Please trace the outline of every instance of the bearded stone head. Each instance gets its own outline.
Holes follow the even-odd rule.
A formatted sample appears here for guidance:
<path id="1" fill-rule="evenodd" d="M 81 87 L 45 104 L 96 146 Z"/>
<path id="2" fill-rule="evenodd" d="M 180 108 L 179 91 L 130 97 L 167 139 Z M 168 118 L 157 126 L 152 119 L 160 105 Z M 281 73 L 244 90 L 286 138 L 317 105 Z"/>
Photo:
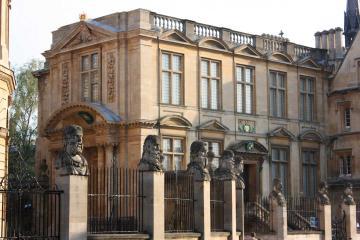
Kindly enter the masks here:
<path id="1" fill-rule="evenodd" d="M 65 151 L 71 156 L 73 156 L 81 154 L 83 150 L 83 131 L 81 126 L 75 125 L 70 125 L 66 127 L 65 127 L 64 131 Z"/>
<path id="2" fill-rule="evenodd" d="M 282 193 L 283 189 L 283 186 L 280 179 L 279 178 L 275 178 L 273 181 L 273 190 L 278 193 Z"/>
<path id="3" fill-rule="evenodd" d="M 234 155 L 233 151 L 229 150 L 225 150 L 223 153 L 221 160 L 221 168 L 232 170 L 234 169 Z"/>
<path id="4" fill-rule="evenodd" d="M 202 141 L 194 141 L 191 145 L 190 149 L 191 159 L 192 162 L 196 162 L 200 164 L 201 164 L 202 167 L 205 167 L 206 163 L 206 143 Z"/>

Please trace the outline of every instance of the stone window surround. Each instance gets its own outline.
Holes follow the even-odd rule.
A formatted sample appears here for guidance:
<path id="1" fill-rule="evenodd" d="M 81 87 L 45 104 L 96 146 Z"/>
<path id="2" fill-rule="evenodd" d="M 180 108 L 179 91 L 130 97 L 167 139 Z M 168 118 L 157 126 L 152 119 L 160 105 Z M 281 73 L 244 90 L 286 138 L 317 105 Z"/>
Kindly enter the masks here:
<path id="1" fill-rule="evenodd" d="M 288 107 L 287 101 L 288 99 L 287 95 L 288 91 L 287 86 L 288 86 L 287 81 L 287 72 L 282 71 L 278 70 L 270 69 L 268 73 L 268 86 L 269 95 L 268 93 L 269 105 L 269 109 L 268 107 L 269 112 L 268 116 L 275 118 L 279 118 L 284 119 L 282 118 L 287 118 L 288 114 L 287 105 Z M 273 116 L 273 114 L 271 112 L 270 89 L 271 90 L 272 88 L 276 90 L 276 101 L 278 98 L 278 93 L 279 91 L 278 82 L 276 88 L 272 87 L 271 84 L 271 73 L 282 74 L 284 77 L 284 83 L 285 87 L 283 88 L 279 88 L 285 91 L 284 102 L 284 112 L 283 116 Z M 278 108 L 278 104 L 276 104 L 277 109 Z M 276 78 L 277 80 L 275 81 L 278 81 L 278 78 Z"/>
<path id="2" fill-rule="evenodd" d="M 316 188 L 314 193 L 316 194 L 316 192 L 320 178 L 320 168 L 319 170 L 320 163 L 320 159 L 319 155 L 320 153 L 320 149 L 316 148 L 305 147 L 301 148 L 301 156 L 300 161 L 301 159 L 300 179 L 301 177 L 300 185 L 302 190 L 304 189 L 303 180 L 303 175 L 304 161 L 303 156 L 304 158 L 304 152 L 313 152 L 316 162 L 316 166 L 317 170 L 316 175 L 316 182 L 315 186 Z M 308 166 L 310 165 L 315 166 L 315 164 L 307 164 Z M 303 194 L 305 195 L 304 191 Z"/>
<path id="3" fill-rule="evenodd" d="M 351 118 L 352 112 L 351 101 L 346 101 L 346 100 L 344 101 L 340 101 L 337 103 L 337 107 L 336 110 L 338 113 L 339 114 L 338 119 L 338 131 L 339 133 L 346 132 L 350 132 L 351 130 Z M 347 108 L 350 112 L 348 113 L 350 114 L 349 118 L 350 124 L 350 126 L 346 127 L 346 118 L 345 116 Z"/>
<path id="4" fill-rule="evenodd" d="M 160 53 L 159 62 L 161 75 L 160 76 L 161 81 L 159 86 L 160 90 L 160 100 L 161 104 L 168 105 L 180 106 L 184 106 L 185 100 L 185 96 L 184 92 L 185 86 L 185 76 L 184 78 L 185 70 L 185 58 L 183 53 L 174 52 L 166 50 L 161 50 Z M 175 56 L 180 56 L 181 58 L 181 71 L 175 73 L 179 73 L 181 75 L 180 82 L 180 104 L 172 104 L 172 85 L 171 87 L 172 81 L 172 75 L 174 71 L 172 69 L 172 57 Z M 162 75 L 163 71 L 162 64 L 162 58 L 163 54 L 169 54 L 170 56 L 170 64 L 171 68 L 167 72 L 171 73 L 170 74 L 170 78 L 169 99 L 169 103 L 164 103 L 162 97 L 163 97 L 162 80 L 163 82 Z"/>
<path id="5" fill-rule="evenodd" d="M 218 143 L 219 145 L 219 155 L 215 155 L 215 157 L 218 161 L 219 160 L 224 150 L 224 139 L 209 138 L 205 137 L 201 139 L 203 141 L 207 143 L 207 145 L 209 144 L 210 142 L 210 144 L 214 143 Z M 209 147 L 208 149 L 209 146 L 207 146 L 207 149 L 208 151 Z"/>
<path id="6" fill-rule="evenodd" d="M 248 68 L 252 70 L 252 83 L 246 83 L 246 85 L 252 85 L 252 92 L 251 113 L 247 113 L 244 111 L 239 112 L 238 110 L 238 106 L 237 91 L 238 91 L 237 86 L 238 83 L 243 83 L 245 86 L 245 81 L 238 82 L 237 79 L 237 75 L 235 74 L 234 82 L 235 86 L 235 110 L 237 113 L 255 115 L 256 113 L 256 75 L 255 66 L 240 64 L 236 64 L 235 69 L 235 73 L 237 73 L 236 69 L 239 67 L 243 67 L 241 68 L 246 69 Z M 243 110 L 245 106 L 244 103 L 247 103 L 244 100 L 245 97 L 243 97 Z"/>
<path id="7" fill-rule="evenodd" d="M 354 157 L 352 154 L 352 150 L 350 149 L 346 150 L 339 150 L 335 151 L 335 156 L 339 171 L 338 174 L 339 177 L 351 177 L 352 175 L 353 165 L 352 167 Z M 344 173 L 344 159 L 346 162 L 346 167 L 348 168 L 346 171 L 346 173 Z M 350 166 L 349 163 L 349 159 L 350 161 Z M 350 167 L 350 172 L 349 170 Z"/>
<path id="8" fill-rule="evenodd" d="M 200 108 L 204 110 L 217 111 L 222 111 L 222 62 L 221 60 L 213 59 L 205 57 L 200 57 L 200 62 L 198 72 L 199 70 L 200 81 L 199 86 L 199 104 Z M 202 72 L 201 65 L 202 61 L 206 61 L 210 64 L 209 67 L 209 73 L 211 70 L 211 63 L 218 63 L 219 68 L 218 71 L 218 76 L 217 78 L 211 77 L 211 73 L 206 76 L 202 76 Z M 217 79 L 218 81 L 218 85 L 217 98 L 218 102 L 217 105 L 217 109 L 212 109 L 211 106 L 211 88 L 209 84 L 209 83 L 211 79 Z M 202 105 L 202 88 L 201 86 L 202 78 L 207 78 L 208 82 L 208 98 L 207 103 L 208 107 L 206 108 L 205 109 Z"/>
<path id="9" fill-rule="evenodd" d="M 310 95 L 309 94 L 313 95 L 313 108 L 312 119 L 308 120 L 306 119 L 302 119 L 301 116 L 301 107 L 300 105 L 301 103 L 299 98 L 299 118 L 301 121 L 308 122 L 313 122 L 317 121 L 317 102 L 316 97 L 317 95 L 316 82 L 317 84 L 316 77 L 307 75 L 300 74 L 299 85 L 299 96 L 302 94 L 306 94 L 306 96 Z M 304 79 L 312 79 L 313 83 L 313 92 L 310 93 L 307 88 L 306 91 L 302 91 L 301 88 L 301 80 Z M 304 107 L 304 112 L 306 113 L 307 111 L 307 101 Z M 308 117 L 304 115 L 304 118 L 306 118 Z M 307 96 L 306 98 L 307 100 Z"/>
<path id="10" fill-rule="evenodd" d="M 283 182 L 283 192 L 291 193 L 291 188 L 290 173 L 289 169 L 291 169 L 290 149 L 290 146 L 288 145 L 284 145 L 272 144 L 271 143 L 269 152 L 271 157 L 269 162 L 270 164 L 270 170 L 269 174 L 270 178 L 270 183 L 272 183 L 274 178 L 277 176 L 273 176 L 273 169 L 272 171 L 273 164 L 278 163 L 276 164 L 282 163 L 287 164 L 286 175 L 287 185 L 286 187 Z M 274 160 L 272 154 L 272 150 L 275 149 L 281 149 L 286 151 L 286 156 L 287 160 L 285 161 Z"/>
<path id="11" fill-rule="evenodd" d="M 174 156 L 182 156 L 181 165 L 181 170 L 185 169 L 186 165 L 186 143 L 186 139 L 185 137 L 177 136 L 165 135 L 161 135 L 161 149 L 163 153 L 164 157 L 166 155 L 170 156 L 171 162 L 171 170 L 175 170 L 174 160 Z M 182 145 L 182 152 L 175 152 L 173 148 L 173 141 L 176 140 L 180 140 Z M 171 147 L 170 145 L 171 150 L 170 152 L 166 152 L 164 151 L 163 140 L 165 139 L 170 139 L 170 141 Z"/>
<path id="12" fill-rule="evenodd" d="M 83 92 L 83 86 L 82 77 L 81 77 L 84 72 L 82 70 L 82 60 L 84 56 L 89 56 L 90 58 L 90 65 L 91 63 L 91 56 L 94 54 L 98 54 L 98 65 L 99 77 L 98 81 L 99 85 L 99 94 L 98 99 L 100 100 L 94 102 L 101 102 L 102 102 L 102 57 L 101 50 L 100 48 L 96 48 L 88 51 L 81 52 L 78 54 L 79 58 L 79 68 L 80 96 L 81 101 L 85 101 L 86 102 L 87 100 L 84 99 Z M 93 102 L 91 94 L 91 82 L 90 84 L 90 90 L 89 88 L 90 94 L 90 99 L 88 100 L 89 102 Z M 91 69 L 87 70 L 89 71 L 85 71 L 90 73 L 93 70 Z M 90 81 L 91 81 L 90 77 L 89 80 Z"/>

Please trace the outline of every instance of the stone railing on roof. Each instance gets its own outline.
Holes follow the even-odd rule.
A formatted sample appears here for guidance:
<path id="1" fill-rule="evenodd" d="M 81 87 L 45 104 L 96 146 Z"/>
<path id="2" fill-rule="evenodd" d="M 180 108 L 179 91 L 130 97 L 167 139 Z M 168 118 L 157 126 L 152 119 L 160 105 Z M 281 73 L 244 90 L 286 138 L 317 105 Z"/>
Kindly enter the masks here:
<path id="1" fill-rule="evenodd" d="M 282 52 L 286 52 L 286 44 L 287 44 L 289 40 L 285 38 L 267 34 L 263 34 L 262 36 L 263 38 L 263 42 L 264 50 L 266 51 L 273 52 L 277 51 Z"/>
<path id="2" fill-rule="evenodd" d="M 213 26 L 202 24 L 200 24 L 196 23 L 195 26 L 194 30 L 194 34 L 200 37 L 210 37 L 219 38 L 221 37 L 220 32 L 221 32 L 220 28 L 215 27 Z"/>
<path id="3" fill-rule="evenodd" d="M 165 30 L 177 30 L 181 32 L 184 32 L 184 25 L 183 20 L 175 18 L 157 14 L 154 14 L 153 17 L 153 26 L 156 28 L 164 29 Z"/>
<path id="4" fill-rule="evenodd" d="M 230 34 L 230 42 L 234 43 L 235 44 L 248 44 L 255 47 L 255 41 L 256 37 L 253 35 L 248 34 L 239 32 L 235 32 L 233 30 Z"/>
<path id="5" fill-rule="evenodd" d="M 294 49 L 295 55 L 296 57 L 300 58 L 305 57 L 310 55 L 311 51 L 312 48 L 300 45 L 295 45 Z"/>

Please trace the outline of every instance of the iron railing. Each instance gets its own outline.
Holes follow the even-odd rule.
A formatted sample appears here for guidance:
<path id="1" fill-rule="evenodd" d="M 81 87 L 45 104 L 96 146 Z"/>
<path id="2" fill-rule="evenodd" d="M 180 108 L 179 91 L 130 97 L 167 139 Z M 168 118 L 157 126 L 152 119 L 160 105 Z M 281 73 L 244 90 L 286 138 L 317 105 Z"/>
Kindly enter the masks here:
<path id="1" fill-rule="evenodd" d="M 14 190 L 0 190 L 0 239 L 44 239 L 51 240 L 60 239 L 60 197 L 61 191 L 54 191 L 46 190 L 42 191 L 33 189 L 29 189 L 23 190 L 18 189 Z"/>
<path id="2" fill-rule="evenodd" d="M 102 233 L 132 233 L 142 232 L 143 226 L 143 196 L 142 173 L 135 169 L 119 168 L 114 167 L 110 168 L 90 168 L 88 203 L 88 232 L 93 234 Z"/>
<path id="3" fill-rule="evenodd" d="M 360 229 L 360 200 L 358 199 L 356 199 L 356 222 L 357 230 L 359 233 Z"/>
<path id="4" fill-rule="evenodd" d="M 316 198 L 310 197 L 287 197 L 287 204 L 288 226 L 290 230 L 311 231 L 320 230 L 318 212 L 318 206 Z"/>
<path id="5" fill-rule="evenodd" d="M 269 199 L 270 198 L 266 197 L 257 196 L 256 201 L 250 202 L 246 202 L 245 205 L 245 228 L 246 232 L 267 233 L 271 232 L 270 231 L 270 204 Z"/>
<path id="6" fill-rule="evenodd" d="M 185 171 L 173 171 L 169 172 L 165 172 L 165 232 L 194 232 L 194 185 L 193 176 Z"/>
<path id="7" fill-rule="evenodd" d="M 224 197 L 224 181 L 214 178 L 211 179 L 210 190 L 210 195 L 211 217 L 211 231 L 216 232 L 220 231 L 224 231 L 224 202 L 225 204 Z"/>

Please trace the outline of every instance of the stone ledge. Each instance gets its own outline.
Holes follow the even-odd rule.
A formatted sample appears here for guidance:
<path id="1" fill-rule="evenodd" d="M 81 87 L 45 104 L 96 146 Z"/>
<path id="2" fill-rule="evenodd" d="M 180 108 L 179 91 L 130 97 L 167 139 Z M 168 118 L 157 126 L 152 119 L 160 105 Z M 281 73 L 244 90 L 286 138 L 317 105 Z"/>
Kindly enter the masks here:
<path id="1" fill-rule="evenodd" d="M 182 233 L 165 233 L 165 239 L 198 239 L 202 236 L 201 235 L 200 233 L 189 232 L 186 232 Z"/>
<path id="2" fill-rule="evenodd" d="M 316 234 L 320 234 L 324 233 L 322 231 L 318 231 L 312 230 L 313 231 L 309 230 L 311 231 L 288 231 L 288 235 L 303 235 Z"/>
<path id="3" fill-rule="evenodd" d="M 226 237 L 230 236 L 230 232 L 211 232 L 211 236 L 218 237 Z"/>
<path id="4" fill-rule="evenodd" d="M 147 234 L 88 234 L 87 240 L 126 240 L 128 239 L 131 240 L 135 240 L 150 239 L 149 235 Z"/>

